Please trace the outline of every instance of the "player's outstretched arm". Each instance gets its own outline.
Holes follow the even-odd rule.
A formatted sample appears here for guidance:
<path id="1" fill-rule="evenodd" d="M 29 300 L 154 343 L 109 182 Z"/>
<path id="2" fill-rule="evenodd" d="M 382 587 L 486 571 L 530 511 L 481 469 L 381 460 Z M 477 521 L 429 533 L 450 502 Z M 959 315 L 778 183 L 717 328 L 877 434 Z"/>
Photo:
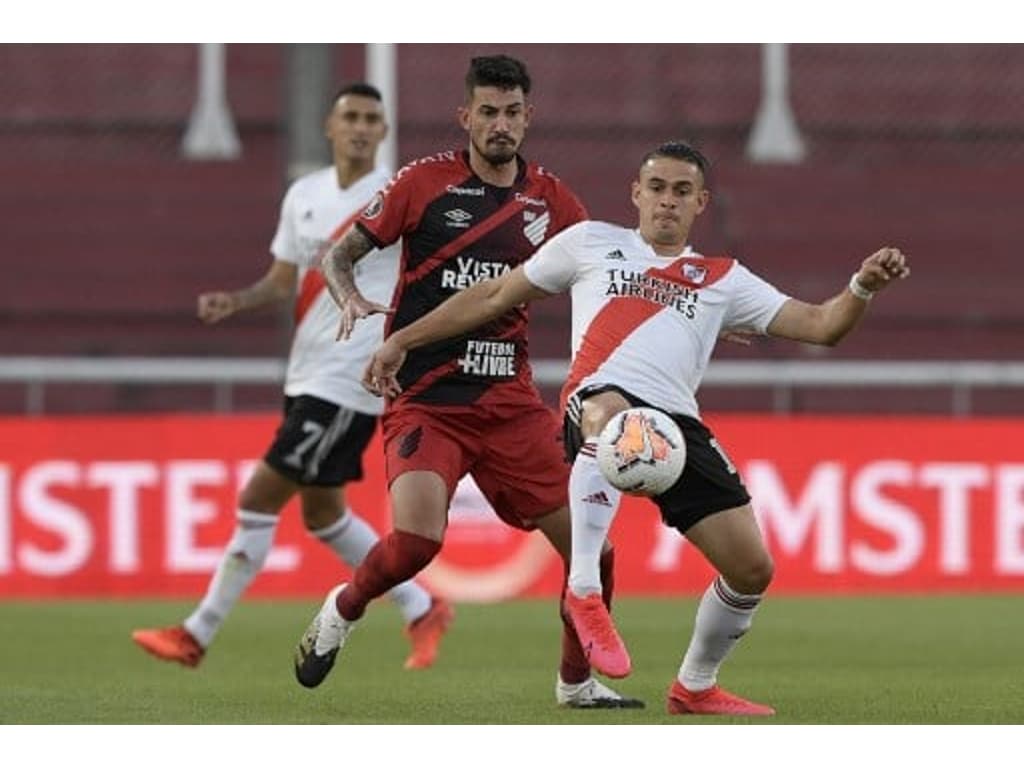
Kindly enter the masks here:
<path id="1" fill-rule="evenodd" d="M 871 298 L 876 293 L 909 276 L 910 272 L 906 256 L 898 248 L 886 247 L 875 252 L 863 261 L 858 271 L 853 274 L 848 285 L 842 292 L 821 304 L 810 304 L 793 299 L 787 300 L 766 329 L 770 335 L 807 342 L 832 346 L 836 344 L 852 330 L 863 315 Z"/>
<path id="2" fill-rule="evenodd" d="M 344 236 L 328 248 L 321 260 L 321 267 L 330 294 L 340 310 L 341 317 L 337 339 L 348 339 L 357 320 L 376 313 L 392 313 L 391 307 L 367 300 L 359 291 L 355 283 L 354 272 L 354 263 L 374 249 L 373 243 L 357 228 L 353 226 L 347 230 Z"/>
<path id="3" fill-rule="evenodd" d="M 289 299 L 294 295 L 297 282 L 297 268 L 295 264 L 280 260 L 275 260 L 268 271 L 260 280 L 240 290 L 231 292 L 223 291 L 204 292 L 197 297 L 197 317 L 206 324 L 215 324 L 239 311 L 254 309 Z"/>
<path id="4" fill-rule="evenodd" d="M 392 334 L 375 353 L 369 362 L 363 376 L 363 386 L 374 394 L 396 396 L 400 391 L 396 377 L 408 351 L 432 342 L 462 334 L 502 315 L 514 307 L 550 295 L 532 284 L 526 277 L 523 268 L 519 267 L 499 277 L 477 283 L 455 294 L 427 314 Z"/>

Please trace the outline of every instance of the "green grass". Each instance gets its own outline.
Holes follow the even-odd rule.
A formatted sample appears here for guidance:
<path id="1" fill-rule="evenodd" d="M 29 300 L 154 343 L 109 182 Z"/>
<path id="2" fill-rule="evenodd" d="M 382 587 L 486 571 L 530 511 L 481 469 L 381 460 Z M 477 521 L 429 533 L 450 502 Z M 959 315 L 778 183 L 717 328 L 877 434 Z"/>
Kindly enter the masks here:
<path id="1" fill-rule="evenodd" d="M 424 672 L 405 672 L 400 665 L 407 650 L 397 611 L 387 603 L 373 606 L 352 636 L 330 679 L 313 692 L 297 686 L 291 670 L 292 647 L 316 608 L 315 602 L 243 602 L 230 618 L 199 670 L 189 670 L 145 656 L 128 638 L 133 627 L 173 624 L 192 606 L 184 602 L 0 602 L 0 723 L 7 724 L 250 724 L 254 723 L 393 724 L 710 724 L 721 720 L 668 718 L 663 709 L 664 692 L 675 674 L 689 635 L 695 604 L 692 599 L 621 599 L 616 606 L 619 627 L 632 652 L 634 674 L 614 686 L 648 702 L 646 711 L 571 712 L 554 706 L 553 689 L 559 644 L 559 625 L 553 600 L 520 601 L 497 605 L 461 605 L 436 667 Z M 773 704 L 780 714 L 770 722 L 804 724 L 863 724 L 1021 723 L 1024 719 L 1024 659 L 1018 639 L 1024 635 L 1024 612 L 1017 596 L 959 596 L 955 597 L 775 598 L 765 602 L 751 631 L 725 665 L 719 682 L 740 693 Z"/>

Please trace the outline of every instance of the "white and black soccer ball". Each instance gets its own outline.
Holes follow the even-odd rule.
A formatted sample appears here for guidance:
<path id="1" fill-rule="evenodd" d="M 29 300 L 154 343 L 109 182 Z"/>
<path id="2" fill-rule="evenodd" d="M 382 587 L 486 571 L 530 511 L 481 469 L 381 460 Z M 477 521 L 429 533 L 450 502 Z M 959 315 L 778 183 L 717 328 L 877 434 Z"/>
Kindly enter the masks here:
<path id="1" fill-rule="evenodd" d="M 616 414 L 606 425 L 598 437 L 596 455 L 599 467 L 610 484 L 629 495 L 656 496 L 668 490 L 681 476 L 686 458 L 685 441 L 679 427 L 667 413 L 651 408 L 639 407 L 624 410 Z"/>

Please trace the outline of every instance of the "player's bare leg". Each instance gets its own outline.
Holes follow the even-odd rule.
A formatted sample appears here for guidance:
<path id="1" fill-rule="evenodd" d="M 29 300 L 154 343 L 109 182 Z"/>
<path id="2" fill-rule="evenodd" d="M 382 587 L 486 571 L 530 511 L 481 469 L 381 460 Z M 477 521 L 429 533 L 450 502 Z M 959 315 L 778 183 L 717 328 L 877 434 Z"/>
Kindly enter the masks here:
<path id="1" fill-rule="evenodd" d="M 667 707 L 670 714 L 693 714 L 763 716 L 774 714 L 774 709 L 769 706 L 746 700 L 717 686 L 718 671 L 727 656 L 750 627 L 756 610 L 773 574 L 773 564 L 764 544 L 750 504 L 711 515 L 698 522 L 687 531 L 687 538 L 700 550 L 719 573 L 703 595 L 698 609 L 691 641 L 677 675 L 668 692 Z"/>
<path id="2" fill-rule="evenodd" d="M 618 391 L 607 391 L 587 397 L 580 406 L 579 423 L 584 442 L 574 459 L 569 481 L 569 499 L 571 522 L 571 558 L 564 604 L 591 664 L 602 673 L 615 678 L 625 677 L 631 672 L 631 659 L 602 596 L 603 589 L 600 557 L 608 548 L 607 537 L 623 495 L 606 480 L 596 461 L 596 437 L 611 417 L 630 405 Z"/>
<path id="3" fill-rule="evenodd" d="M 190 667 L 197 666 L 233 607 L 261 569 L 271 548 L 278 521 L 278 512 L 300 487 L 265 464 L 260 462 L 240 495 L 235 530 L 222 555 L 217 568 L 200 603 L 182 624 L 164 628 L 135 630 L 131 635 L 134 642 L 154 656 Z"/>

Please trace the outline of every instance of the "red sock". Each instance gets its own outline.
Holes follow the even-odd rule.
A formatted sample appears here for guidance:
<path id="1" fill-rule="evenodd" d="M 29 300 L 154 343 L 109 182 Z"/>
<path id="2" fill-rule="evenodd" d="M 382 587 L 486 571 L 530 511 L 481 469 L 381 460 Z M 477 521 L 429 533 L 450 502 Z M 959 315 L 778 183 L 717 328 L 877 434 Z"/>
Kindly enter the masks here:
<path id="1" fill-rule="evenodd" d="M 567 570 L 566 580 L 563 584 L 560 606 L 560 612 L 563 623 L 562 646 L 562 655 L 560 667 L 560 676 L 563 682 L 571 684 L 582 682 L 590 676 L 590 667 L 568 615 L 564 608 L 564 598 L 567 587 Z M 614 548 L 600 555 L 600 572 L 602 584 L 602 599 L 610 612 L 614 585 Z"/>
<path id="2" fill-rule="evenodd" d="M 363 614 L 368 603 L 373 599 L 385 593 L 395 586 L 413 577 L 429 563 L 441 548 L 441 543 L 418 535 L 401 531 L 394 531 L 376 543 L 356 570 L 350 583 L 338 595 L 336 605 L 343 618 L 352 621 L 359 619 Z"/>

